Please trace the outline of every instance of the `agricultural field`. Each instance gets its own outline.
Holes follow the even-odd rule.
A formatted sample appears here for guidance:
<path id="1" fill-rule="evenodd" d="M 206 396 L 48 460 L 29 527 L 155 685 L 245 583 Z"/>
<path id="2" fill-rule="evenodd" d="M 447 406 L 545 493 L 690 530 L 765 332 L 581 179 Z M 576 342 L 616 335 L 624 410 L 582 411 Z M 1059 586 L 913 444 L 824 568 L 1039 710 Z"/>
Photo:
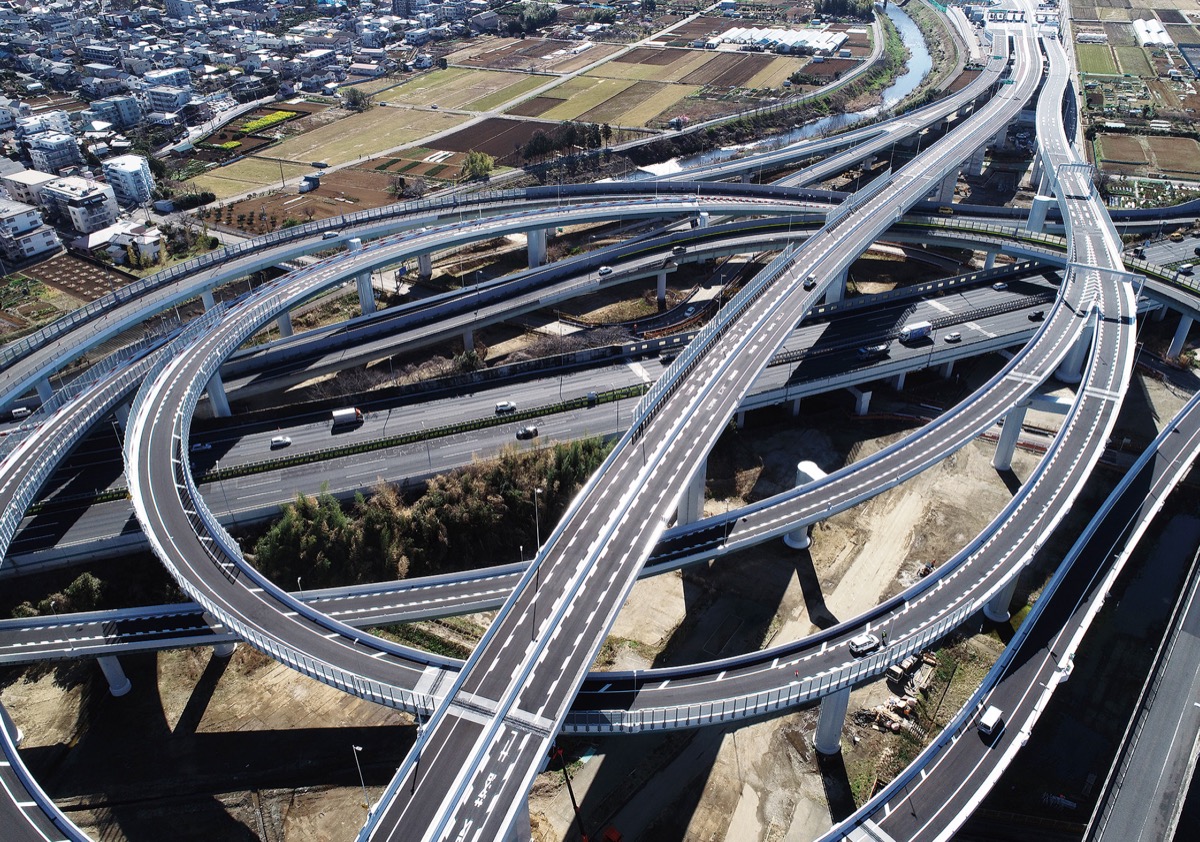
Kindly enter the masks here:
<path id="1" fill-rule="evenodd" d="M 1166 176 L 1193 179 L 1200 178 L 1200 143 L 1190 138 L 1154 136 L 1139 136 L 1102 134 L 1097 136 L 1094 146 L 1095 155 L 1106 171 L 1130 175 L 1147 176 L 1160 173 Z"/>
<path id="2" fill-rule="evenodd" d="M 460 152 L 440 151 L 417 147 L 365 162 L 355 169 L 377 172 L 392 176 L 418 177 L 454 181 L 461 177 L 465 154 Z"/>
<path id="3" fill-rule="evenodd" d="M 577 76 L 538 97 L 528 100 L 509 110 L 510 114 L 558 121 L 569 120 L 637 127 L 644 126 L 659 114 L 681 100 L 696 93 L 700 86 L 584 76 Z"/>
<path id="4" fill-rule="evenodd" d="M 1139 47 L 1127 47 L 1117 46 L 1115 50 L 1120 72 L 1140 77 L 1153 77 L 1157 75 L 1151 65 L 1143 48 Z"/>
<path id="5" fill-rule="evenodd" d="M 498 164 L 509 166 L 521 166 L 519 151 L 537 131 L 544 131 L 554 127 L 543 123 L 499 117 L 485 119 L 476 124 L 431 141 L 429 145 L 435 149 L 456 152 L 480 151 L 493 156 Z M 627 139 L 632 135 L 628 132 L 614 132 L 618 143 L 621 138 Z"/>
<path id="6" fill-rule="evenodd" d="M 620 46 L 592 42 L 590 47 L 580 50 L 582 42 L 545 39 L 488 38 L 471 40 L 464 48 L 447 55 L 449 64 L 488 69 L 559 74 L 572 72 L 609 56 L 620 50 Z"/>
<path id="7" fill-rule="evenodd" d="M 1107 44 L 1076 44 L 1077 57 L 1080 71 L 1085 74 L 1102 75 L 1114 75 L 1118 73 L 1111 49 Z"/>
<path id="8" fill-rule="evenodd" d="M 417 77 L 377 94 L 375 101 L 417 106 L 437 106 L 441 108 L 488 111 L 546 83 L 547 78 L 516 73 L 455 67 L 444 70 L 436 70 Z"/>
<path id="9" fill-rule="evenodd" d="M 306 164 L 312 161 L 324 161 L 334 166 L 377 155 L 384 151 L 418 140 L 428 135 L 455 127 L 466 120 L 467 116 L 395 107 L 376 106 L 365 112 L 348 115 L 306 133 L 286 140 L 269 150 L 270 157 Z"/>
<path id="10" fill-rule="evenodd" d="M 394 174 L 351 168 L 328 173 L 322 178 L 320 187 L 308 193 L 298 195 L 294 190 L 269 193 L 218 208 L 214 207 L 212 220 L 250 235 L 260 235 L 300 222 L 319 220 L 394 203 L 396 199 L 391 191 Z"/>
<path id="11" fill-rule="evenodd" d="M 312 171 L 311 166 L 252 157 L 248 157 L 233 163 L 196 176 L 187 182 L 196 191 L 212 191 L 219 201 L 242 193 L 278 187 L 281 178 L 294 179 Z"/>

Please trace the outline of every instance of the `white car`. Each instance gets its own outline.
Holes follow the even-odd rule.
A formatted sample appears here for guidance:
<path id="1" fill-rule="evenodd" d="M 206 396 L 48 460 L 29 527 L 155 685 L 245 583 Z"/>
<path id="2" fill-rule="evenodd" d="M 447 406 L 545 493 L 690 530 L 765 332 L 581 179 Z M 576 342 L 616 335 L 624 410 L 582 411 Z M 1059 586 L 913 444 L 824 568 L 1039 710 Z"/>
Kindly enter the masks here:
<path id="1" fill-rule="evenodd" d="M 292 442 L 291 437 L 281 435 L 273 437 L 270 441 L 270 448 L 273 450 L 288 447 Z"/>
<path id="2" fill-rule="evenodd" d="M 849 649 L 851 654 L 855 657 L 861 657 L 875 651 L 880 645 L 881 641 L 875 634 L 865 633 L 849 640 Z"/>
<path id="3" fill-rule="evenodd" d="M 961 341 L 962 337 L 961 332 L 956 331 L 945 334 L 943 338 L 946 343 L 956 343 Z"/>
<path id="4" fill-rule="evenodd" d="M 508 400 L 498 402 L 495 406 L 495 413 L 499 415 L 516 412 L 517 408 L 517 404 L 515 402 Z"/>
<path id="5" fill-rule="evenodd" d="M 607 276 L 613 272 L 612 266 L 600 266 L 597 272 L 598 276 Z"/>
<path id="6" fill-rule="evenodd" d="M 992 284 L 992 289 L 998 291 L 1002 291 L 1008 289 L 1008 284 L 1002 281 L 999 281 Z"/>

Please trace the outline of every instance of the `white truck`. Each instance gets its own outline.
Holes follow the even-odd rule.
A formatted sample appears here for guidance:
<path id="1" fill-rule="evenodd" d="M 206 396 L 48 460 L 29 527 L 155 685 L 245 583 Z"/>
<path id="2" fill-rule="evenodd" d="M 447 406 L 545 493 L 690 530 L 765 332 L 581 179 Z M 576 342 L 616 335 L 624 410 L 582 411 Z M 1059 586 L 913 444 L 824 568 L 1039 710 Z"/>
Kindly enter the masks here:
<path id="1" fill-rule="evenodd" d="M 921 339 L 930 335 L 933 329 L 932 323 L 928 321 L 920 321 L 907 324 L 900 329 L 899 338 L 900 342 L 912 342 Z"/>
<path id="2" fill-rule="evenodd" d="M 349 408 L 341 408 L 332 410 L 332 423 L 334 428 L 355 425 L 361 423 L 363 419 L 363 415 L 360 409 L 351 407 Z"/>

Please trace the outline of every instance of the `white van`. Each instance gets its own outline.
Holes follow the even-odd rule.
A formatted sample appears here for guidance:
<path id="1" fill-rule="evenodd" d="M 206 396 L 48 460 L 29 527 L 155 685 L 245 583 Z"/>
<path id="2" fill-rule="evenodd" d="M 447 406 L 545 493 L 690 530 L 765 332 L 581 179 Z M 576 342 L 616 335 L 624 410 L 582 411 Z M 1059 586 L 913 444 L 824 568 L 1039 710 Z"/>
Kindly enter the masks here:
<path id="1" fill-rule="evenodd" d="M 1003 728 L 1003 711 L 997 707 L 993 706 L 989 706 L 979 720 L 977 727 L 980 734 L 989 737 L 999 733 Z"/>
<path id="2" fill-rule="evenodd" d="M 11 417 L 15 420 L 19 420 L 27 417 L 32 414 L 32 410 L 27 407 L 16 407 L 11 410 Z"/>

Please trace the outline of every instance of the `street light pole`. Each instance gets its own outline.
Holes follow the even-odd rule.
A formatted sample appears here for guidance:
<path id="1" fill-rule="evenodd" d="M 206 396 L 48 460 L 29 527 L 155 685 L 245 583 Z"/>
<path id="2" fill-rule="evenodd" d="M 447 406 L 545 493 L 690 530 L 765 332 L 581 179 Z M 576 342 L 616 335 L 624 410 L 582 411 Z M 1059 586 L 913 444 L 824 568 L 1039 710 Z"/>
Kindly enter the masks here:
<path id="1" fill-rule="evenodd" d="M 357 745 L 352 745 L 356 766 L 360 779 L 360 784 L 363 796 L 363 806 L 370 814 L 370 803 L 366 792 L 364 780 L 358 755 L 362 751 L 362 747 Z"/>

